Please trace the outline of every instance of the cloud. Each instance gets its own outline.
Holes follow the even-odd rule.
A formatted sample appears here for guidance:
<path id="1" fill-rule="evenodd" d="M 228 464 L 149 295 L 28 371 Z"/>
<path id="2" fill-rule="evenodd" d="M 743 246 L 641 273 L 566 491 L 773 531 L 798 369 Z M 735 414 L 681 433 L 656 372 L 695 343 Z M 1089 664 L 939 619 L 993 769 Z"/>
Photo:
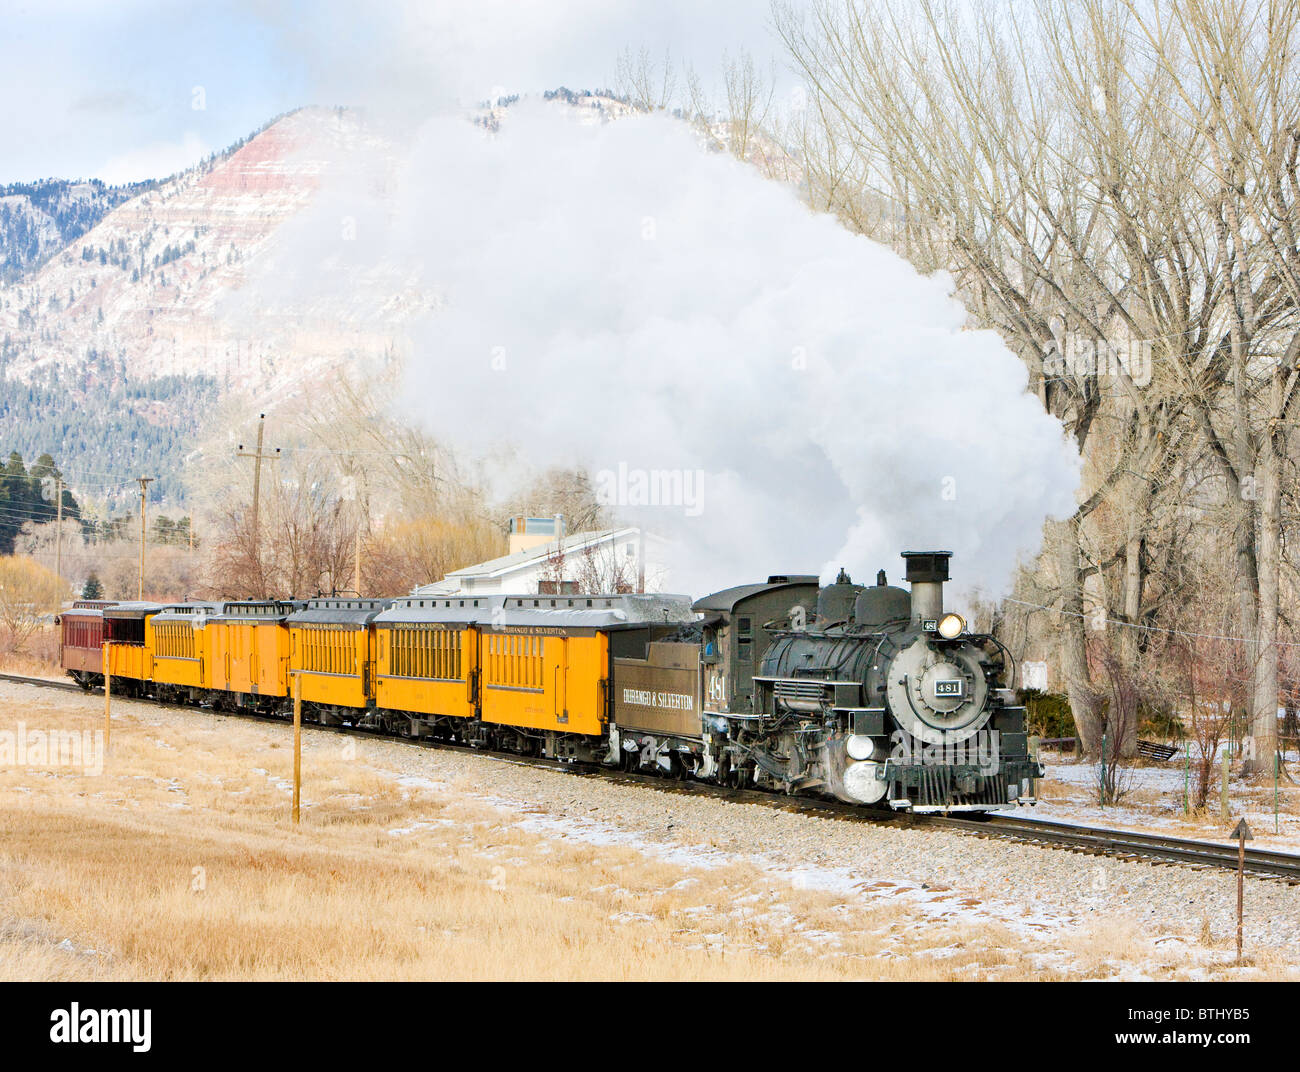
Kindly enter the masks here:
<path id="1" fill-rule="evenodd" d="M 142 146 L 113 156 L 91 174 L 110 184 L 121 184 L 155 178 L 163 178 L 192 166 L 211 153 L 212 149 L 195 132 L 187 132 L 177 141 L 164 141 Z"/>

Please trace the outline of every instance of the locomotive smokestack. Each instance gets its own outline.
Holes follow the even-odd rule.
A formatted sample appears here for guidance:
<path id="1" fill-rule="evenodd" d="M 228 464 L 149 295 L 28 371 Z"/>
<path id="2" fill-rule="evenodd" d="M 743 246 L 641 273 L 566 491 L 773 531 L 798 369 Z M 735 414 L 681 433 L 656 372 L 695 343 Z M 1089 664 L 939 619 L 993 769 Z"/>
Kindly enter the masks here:
<path id="1" fill-rule="evenodd" d="M 949 563 L 952 553 L 947 551 L 932 551 L 928 552 L 902 552 L 906 563 L 906 579 L 911 587 L 911 606 L 912 624 L 917 625 L 927 620 L 939 621 L 943 614 L 943 585 L 949 578 Z"/>

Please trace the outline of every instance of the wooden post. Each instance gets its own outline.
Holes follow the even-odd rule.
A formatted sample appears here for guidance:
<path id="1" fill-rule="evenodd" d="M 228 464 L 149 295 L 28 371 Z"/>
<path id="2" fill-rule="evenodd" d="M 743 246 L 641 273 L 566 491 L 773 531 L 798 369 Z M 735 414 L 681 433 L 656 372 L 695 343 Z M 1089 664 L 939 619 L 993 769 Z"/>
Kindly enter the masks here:
<path id="1" fill-rule="evenodd" d="M 138 599 L 143 600 L 143 587 L 145 568 L 145 550 L 147 534 L 146 527 L 146 515 L 147 485 L 155 478 L 142 477 L 136 478 L 141 487 L 140 511 L 141 539 L 139 570 Z"/>
<path id="2" fill-rule="evenodd" d="M 301 673 L 294 673 L 294 766 L 293 789 L 293 821 L 296 826 L 299 822 L 300 812 L 301 765 L 301 719 L 302 709 L 301 686 Z"/>
<path id="3" fill-rule="evenodd" d="M 276 461 L 281 449 L 277 447 L 273 455 L 263 451 L 265 414 L 259 414 L 259 422 L 256 445 L 254 452 L 248 452 L 243 449 L 243 444 L 239 444 L 236 454 L 241 457 L 252 457 L 254 461 L 254 477 L 252 511 L 252 530 L 251 535 L 252 557 L 257 576 L 257 583 L 260 589 L 262 583 L 260 563 L 259 538 L 260 476 L 261 464 L 263 460 Z M 191 515 L 191 530 L 193 527 L 193 519 Z"/>
<path id="4" fill-rule="evenodd" d="M 102 646 L 102 655 L 104 682 L 104 749 L 106 756 L 109 750 L 111 730 L 111 701 L 110 696 L 111 684 L 109 650 L 108 643 L 104 642 Z"/>
<path id="5" fill-rule="evenodd" d="M 1243 943 L 1244 885 L 1244 853 L 1246 840 L 1252 839 L 1252 835 L 1243 817 L 1231 835 L 1239 840 L 1238 892 L 1237 905 L 1237 964 L 1242 962 Z"/>

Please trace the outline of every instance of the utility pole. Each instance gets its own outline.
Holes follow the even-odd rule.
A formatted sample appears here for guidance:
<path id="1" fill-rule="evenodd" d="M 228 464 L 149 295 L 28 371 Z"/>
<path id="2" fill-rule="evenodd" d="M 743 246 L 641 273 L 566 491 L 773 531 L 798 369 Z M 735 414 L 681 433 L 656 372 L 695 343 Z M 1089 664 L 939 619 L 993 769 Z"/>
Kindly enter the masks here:
<path id="1" fill-rule="evenodd" d="M 61 605 L 61 552 L 63 512 L 62 493 L 63 482 L 61 477 L 56 477 L 56 565 L 55 574 L 56 578 L 55 613 L 57 614 Z"/>
<path id="2" fill-rule="evenodd" d="M 258 576 L 259 586 L 261 574 L 259 548 L 260 467 L 263 460 L 277 460 L 281 450 L 277 447 L 273 454 L 265 453 L 263 448 L 265 413 L 259 415 L 256 449 L 252 452 L 245 451 L 242 444 L 238 445 L 237 456 L 254 458 L 254 477 L 252 515 L 252 556 Z"/>
<path id="3" fill-rule="evenodd" d="M 141 532 L 141 540 L 139 570 L 138 599 L 143 600 L 143 588 L 145 569 L 145 550 L 147 539 L 146 516 L 147 486 L 156 478 L 142 477 L 136 478 L 141 487 L 140 510 Z"/>

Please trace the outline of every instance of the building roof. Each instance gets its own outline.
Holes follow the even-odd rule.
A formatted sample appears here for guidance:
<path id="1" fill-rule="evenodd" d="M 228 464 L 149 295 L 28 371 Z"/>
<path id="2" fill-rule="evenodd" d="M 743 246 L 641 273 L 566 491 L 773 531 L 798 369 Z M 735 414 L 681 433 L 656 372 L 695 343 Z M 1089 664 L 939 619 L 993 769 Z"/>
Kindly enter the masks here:
<path id="1" fill-rule="evenodd" d="M 634 526 L 615 529 L 595 530 L 571 534 L 530 548 L 450 572 L 440 581 L 414 588 L 411 595 L 420 596 L 445 595 L 459 592 L 464 581 L 470 578 L 483 578 L 500 577 L 542 562 L 561 552 L 566 556 L 580 554 L 588 549 L 636 535 L 638 531 Z"/>

